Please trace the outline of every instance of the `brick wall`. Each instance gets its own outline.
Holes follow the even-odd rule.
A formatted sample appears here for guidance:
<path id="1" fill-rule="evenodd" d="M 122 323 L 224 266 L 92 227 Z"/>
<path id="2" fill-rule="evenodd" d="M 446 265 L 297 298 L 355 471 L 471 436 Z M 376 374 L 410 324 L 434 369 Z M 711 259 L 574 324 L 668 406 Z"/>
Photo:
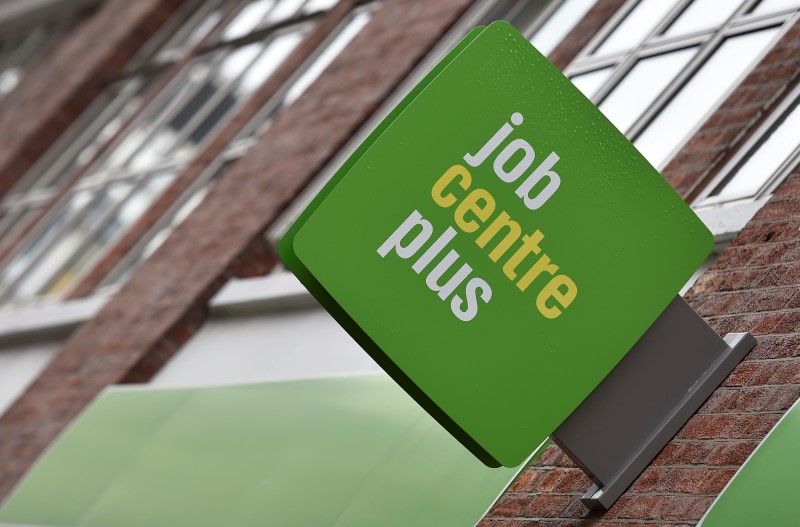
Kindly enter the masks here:
<path id="1" fill-rule="evenodd" d="M 782 97 L 794 87 L 800 78 L 800 24 L 795 23 L 733 92 L 665 168 L 663 175 L 676 189 L 690 201 L 696 197 L 737 149 L 780 101 Z"/>
<path id="2" fill-rule="evenodd" d="M 525 472 L 482 521 L 480 527 L 508 527 L 593 525 L 614 526 L 649 525 L 676 526 L 695 525 L 742 463 L 790 406 L 800 397 L 800 209 L 800 169 L 786 181 L 686 295 L 687 300 L 719 334 L 750 331 L 759 339 L 757 345 L 611 509 L 604 512 L 589 512 L 578 500 L 592 483 L 556 446 L 551 446 L 537 463 Z M 797 82 L 800 71 L 800 24 L 795 24 L 690 140 L 664 171 L 665 176 L 684 196 L 695 196 Z"/>
<path id="3" fill-rule="evenodd" d="M 203 323 L 207 302 L 232 274 L 251 272 L 253 264 L 246 255 L 253 250 L 263 232 L 388 96 L 469 5 L 469 0 L 397 0 L 382 4 L 369 23 L 312 87 L 291 107 L 281 113 L 260 141 L 214 186 L 203 202 L 95 317 L 74 333 L 40 376 L 1 418 L 0 426 L 0 497 L 5 494 L 56 435 L 108 383 L 147 381 Z"/>
<path id="4" fill-rule="evenodd" d="M 265 83 L 255 91 L 235 114 L 227 120 L 209 143 L 205 144 L 202 150 L 168 188 L 149 206 L 147 210 L 106 253 L 80 281 L 68 295 L 69 300 L 89 296 L 104 279 L 175 204 L 180 200 L 193 184 L 222 153 L 240 131 L 278 91 L 313 52 L 347 16 L 355 4 L 354 0 L 340 0 L 331 12 L 321 20 L 314 30 L 281 64 Z M 263 248 L 258 248 L 258 242 L 254 242 L 255 249 L 246 257 L 250 262 L 247 276 L 252 276 L 257 269 L 260 274 L 266 274 L 274 266 L 277 256 L 273 254 L 267 255 Z M 259 263 L 257 254 L 264 256 Z M 236 276 L 246 276 L 236 271 Z M 212 40 L 216 35 L 210 34 Z M 220 24 L 225 27 L 226 21 Z"/>

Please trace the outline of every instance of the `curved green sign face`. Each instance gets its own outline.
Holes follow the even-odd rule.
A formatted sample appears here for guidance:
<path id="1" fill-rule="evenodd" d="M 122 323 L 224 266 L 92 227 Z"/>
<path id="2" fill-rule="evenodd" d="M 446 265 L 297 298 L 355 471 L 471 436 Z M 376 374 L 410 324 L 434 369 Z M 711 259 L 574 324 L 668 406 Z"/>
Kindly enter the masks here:
<path id="1" fill-rule="evenodd" d="M 578 406 L 654 321 L 712 249 L 712 235 L 677 194 L 607 119 L 510 25 L 500 22 L 475 30 L 423 80 L 353 155 L 282 240 L 279 250 L 285 263 L 353 336 L 432 415 L 487 464 L 516 466 Z"/>
<path id="2" fill-rule="evenodd" d="M 796 503 L 798 471 L 800 473 L 800 457 L 797 452 L 800 441 L 800 402 L 796 402 L 746 461 L 728 484 L 698 525 L 702 527 L 745 527 L 762 525 L 777 526 L 791 526 L 800 524 Z"/>
<path id="3" fill-rule="evenodd" d="M 406 527 L 410 526 L 473 527 L 523 468 L 488 469 L 467 452 L 384 375 L 363 376 L 199 388 L 114 388 L 97 398 L 40 459 L 0 509 L 0 525 L 76 527 Z"/>

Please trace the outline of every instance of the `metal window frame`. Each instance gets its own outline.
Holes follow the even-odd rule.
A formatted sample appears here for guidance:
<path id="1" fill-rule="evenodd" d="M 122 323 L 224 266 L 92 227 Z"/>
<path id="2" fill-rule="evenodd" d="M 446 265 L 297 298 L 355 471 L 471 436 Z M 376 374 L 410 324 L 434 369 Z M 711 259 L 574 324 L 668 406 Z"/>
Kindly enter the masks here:
<path id="1" fill-rule="evenodd" d="M 67 258 L 62 261 L 49 272 L 49 276 L 37 290 L 33 297 L 43 296 L 43 292 L 76 261 L 83 256 L 83 251 L 90 243 L 96 239 L 98 234 L 106 228 L 115 217 L 117 213 L 128 201 L 135 194 L 152 179 L 158 177 L 160 171 L 148 172 L 144 177 L 114 179 L 98 184 L 96 188 L 84 189 L 77 189 L 69 194 L 55 206 L 52 212 L 53 218 L 80 192 L 90 192 L 90 198 L 79 210 L 71 215 L 67 221 L 56 226 L 55 239 L 62 239 L 76 230 L 76 226 L 82 223 L 87 216 L 92 213 L 91 208 L 106 198 L 107 192 L 112 186 L 129 183 L 130 187 L 125 191 L 123 196 L 109 208 L 102 212 L 100 216 L 86 231 L 78 245 Z M 0 294 L 0 304 L 9 303 L 14 303 L 12 300 L 29 276 L 32 270 L 41 264 L 41 258 L 57 244 L 42 246 L 30 256 L 28 262 L 17 276 L 2 287 Z"/>
<path id="2" fill-rule="evenodd" d="M 625 132 L 631 141 L 635 140 L 646 130 L 668 105 L 694 77 L 727 39 L 777 26 L 778 31 L 771 43 L 780 39 L 800 13 L 797 9 L 755 16 L 748 14 L 758 0 L 744 0 L 734 12 L 719 26 L 668 37 L 663 35 L 690 5 L 691 0 L 678 0 L 668 12 L 642 39 L 638 44 L 626 51 L 600 56 L 595 53 L 598 48 L 619 26 L 642 0 L 629 0 L 592 39 L 565 70 L 566 76 L 571 77 L 607 68 L 613 68 L 611 74 L 593 95 L 592 100 L 599 106 L 620 84 L 641 59 L 692 47 L 698 47 L 696 54 L 682 70 L 677 74 L 638 117 Z M 673 149 L 666 158 L 667 162 L 680 150 L 706 119 L 733 90 L 772 47 L 768 44 L 731 84 L 717 101 Z"/>
<path id="3" fill-rule="evenodd" d="M 5 202 L 25 202 L 32 189 L 39 193 L 34 198 L 40 203 L 54 197 L 57 189 L 37 189 L 37 183 L 49 182 L 48 174 L 58 174 L 72 168 L 78 155 L 118 113 L 119 108 L 130 102 L 144 83 L 139 82 L 142 70 L 152 74 L 153 69 L 143 62 L 142 57 L 149 57 L 155 60 L 152 50 L 141 49 L 137 54 L 137 64 L 129 70 L 130 79 L 122 79 L 123 88 L 112 96 L 112 109 L 106 106 L 109 97 L 100 96 L 78 119 L 57 145 L 56 152 L 52 157 L 45 155 L 26 178 L 25 189 L 18 193 L 13 192 Z M 143 182 L 149 180 L 149 174 L 166 167 L 154 166 L 148 171 L 136 173 L 117 173 L 116 177 L 97 178 L 90 172 L 72 185 L 68 192 L 50 206 L 47 212 L 37 220 L 35 228 L 16 243 L 13 250 L 6 254 L 2 261 L 2 269 L 6 268 L 27 250 L 34 248 L 39 237 L 51 227 L 59 212 L 76 193 L 96 186 L 97 192 L 84 206 L 83 210 L 69 222 L 54 226 L 59 236 L 73 226 L 102 193 L 104 187 L 129 178 L 139 176 Z M 5 286 L 0 296 L 7 304 L 10 292 L 17 289 L 19 284 L 36 263 L 36 258 L 29 258 L 29 262 L 24 265 L 25 270 Z M 168 42 L 175 25 L 169 23 L 149 42 L 161 44 Z M 189 9 L 196 9 L 203 2 L 195 0 L 184 5 L 176 15 L 185 15 Z M 66 261 L 52 273 L 58 276 L 66 266 Z M 117 206 L 123 206 L 128 197 L 135 191 L 135 186 Z M 174 16 L 172 22 L 183 23 L 182 16 Z M 38 255 L 43 254 L 47 247 L 41 247 L 34 251 Z M 219 5 L 221 0 L 209 0 L 208 4 Z M 137 86 L 130 90 L 132 84 Z M 91 110 L 99 110 L 99 114 Z"/>
<path id="4" fill-rule="evenodd" d="M 261 134 L 270 126 L 274 116 L 286 107 L 285 98 L 294 85 L 308 71 L 355 18 L 363 13 L 374 11 L 384 0 L 361 0 L 351 10 L 347 17 L 341 22 L 337 26 L 291 75 L 288 79 L 244 126 L 232 143 L 254 137 Z"/>
<path id="5" fill-rule="evenodd" d="M 732 81 L 716 100 L 676 144 L 665 158 L 662 168 L 678 153 L 703 124 L 732 93 L 736 88 L 770 50 L 774 44 L 790 29 L 791 25 L 788 18 L 782 25 L 767 25 L 754 29 L 749 29 L 725 35 L 719 40 L 707 45 L 705 49 L 701 49 L 698 55 L 702 54 L 703 62 L 695 62 L 697 55 L 686 68 L 692 68 L 689 75 L 686 70 L 678 77 L 679 84 L 671 84 L 657 99 L 648 112 L 642 115 L 639 120 L 629 132 L 631 140 L 635 142 L 643 133 L 667 107 L 674 97 L 678 95 L 683 89 L 703 67 L 729 38 L 733 38 L 760 31 L 777 28 L 777 32 L 770 41 L 752 60 L 743 70 L 741 74 Z"/>
<path id="6" fill-rule="evenodd" d="M 189 65 L 180 74 L 176 75 L 154 100 L 150 101 L 133 122 L 126 127 L 131 130 L 146 128 L 142 141 L 117 165 L 108 165 L 108 160 L 112 158 L 116 149 L 131 136 L 126 133 L 121 134 L 102 157 L 96 160 L 94 166 L 103 170 L 118 169 L 130 163 L 153 136 L 153 132 L 176 115 L 182 108 L 182 104 L 188 101 L 205 85 L 205 81 L 213 77 L 222 62 L 232 53 L 250 44 L 261 43 L 262 48 L 236 78 L 223 83 L 211 99 L 205 102 L 199 116 L 195 114 L 183 128 L 180 135 L 184 138 L 194 131 L 193 127 L 199 125 L 215 108 L 216 103 L 226 96 L 237 86 L 250 68 L 262 55 L 272 41 L 284 35 L 298 31 L 309 31 L 324 12 L 302 13 L 303 7 L 312 0 L 305 0 L 298 8 L 297 14 L 268 26 L 257 27 L 249 34 L 223 41 L 221 35 L 227 26 L 249 2 L 242 2 L 236 10 L 219 22 L 213 36 L 214 43 L 200 48 L 194 53 Z M 204 63 L 205 71 L 200 78 L 192 79 L 191 68 Z M 193 147 L 196 153 L 213 135 L 213 129 L 201 142 Z M 180 136 L 170 149 L 172 153 L 180 144 Z M 228 116 L 244 102 L 240 100 L 238 105 L 229 109 Z M 160 111 L 152 112 L 152 108 L 158 108 L 162 103 L 167 103 Z M 268 17 L 278 2 L 263 17 Z M 156 118 L 147 123 L 155 112 Z M 166 153 L 164 159 L 168 158 L 171 153 Z M 96 167 L 89 171 L 98 171 Z"/>
<path id="7" fill-rule="evenodd" d="M 79 192 L 94 191 L 92 198 L 66 222 L 56 226 L 57 234 L 54 239 L 61 238 L 77 225 L 95 202 L 105 194 L 106 189 L 120 181 L 131 181 L 134 185 L 119 202 L 82 236 L 78 248 L 48 273 L 47 284 L 36 288 L 41 294 L 82 256 L 82 248 L 88 248 L 111 222 L 117 213 L 140 188 L 165 169 L 171 169 L 177 174 L 206 141 L 211 140 L 219 126 L 245 102 L 245 96 L 225 112 L 226 118 L 221 119 L 194 149 L 191 156 L 176 156 L 182 145 L 181 138 L 186 138 L 205 122 L 216 108 L 218 102 L 237 90 L 252 66 L 269 52 L 268 47 L 274 40 L 299 31 L 298 46 L 316 21 L 328 11 L 304 12 L 310 0 L 300 1 L 294 14 L 271 25 L 259 27 L 248 35 L 226 41 L 218 37 L 227 25 L 247 3 L 243 1 L 209 33 L 214 40 L 211 45 L 191 49 L 192 59 L 184 67 L 184 72 L 190 71 L 191 63 L 213 56 L 217 64 L 229 53 L 252 43 L 260 42 L 260 49 L 242 69 L 235 79 L 231 79 L 208 100 L 203 102 L 203 111 L 195 112 L 174 140 L 164 156 L 152 164 L 137 168 L 133 167 L 98 169 L 122 142 L 130 136 L 129 131 L 141 130 L 141 123 L 151 116 L 149 108 L 159 108 L 159 102 L 168 102 L 175 88 L 186 82 L 187 73 L 178 74 L 159 90 L 159 95 L 139 109 L 134 119 L 126 123 L 123 131 L 114 138 L 104 154 L 95 159 L 84 175 L 38 220 L 35 228 L 25 236 L 1 262 L 4 268 L 33 248 L 36 255 L 28 255 L 22 272 L 17 273 L 16 278 L 6 283 L 0 296 L 0 302 L 12 303 L 12 296 L 36 266 L 36 260 L 49 251 L 48 247 L 35 247 L 36 240 L 44 234 L 59 212 Z M 156 121 L 142 134 L 143 140 L 125 157 L 128 162 L 147 145 L 159 123 L 168 122 L 194 94 L 215 72 L 211 67 L 190 93 L 185 93 L 170 112 L 158 112 Z M 174 38 L 160 38 L 161 44 L 174 51 L 171 43 L 181 42 L 221 5 L 219 0 L 212 0 L 207 3 L 190 2 L 195 13 Z M 163 56 L 156 48 L 138 54 L 150 57 L 149 61 L 141 59 L 128 73 L 134 75 L 164 67 Z M 23 191 L 16 195 L 15 202 L 42 203 L 54 197 L 55 189 L 50 189 L 37 194 Z M 94 134 L 83 132 L 78 137 L 94 137 L 117 113 L 108 110 L 109 118 L 91 120 Z M 66 144 L 64 151 L 71 154 L 65 164 L 70 165 L 81 150 L 87 146 L 82 140 L 79 146 L 74 142 Z M 123 96 L 116 99 L 122 107 L 130 99 Z M 21 205 L 16 205 L 16 211 L 25 212 Z M 62 160 L 63 156 L 56 156 L 55 162 Z M 87 265 L 84 274 L 90 270 L 91 265 Z M 93 256 L 101 257 L 105 251 Z M 177 61 L 173 52 L 172 60 Z M 46 173 L 46 169 L 37 175 Z"/>
<path id="8" fill-rule="evenodd" d="M 67 259 L 61 262 L 56 272 L 51 274 L 38 289 L 36 296 L 51 296 L 50 291 L 59 280 L 87 255 L 93 246 L 110 226 L 120 218 L 119 213 L 137 196 L 157 179 L 166 178 L 162 188 L 166 189 L 179 171 L 157 171 L 151 172 L 145 177 L 133 181 L 131 187 L 126 191 L 125 196 L 104 213 L 100 219 L 89 228 Z M 114 241 L 123 236 L 127 226 L 123 224 L 119 230 L 111 235 L 111 241 L 101 241 L 102 247 L 90 258 L 95 261 L 102 257 L 113 245 Z M 76 271 L 72 283 L 77 283 L 92 270 L 90 265 Z M 120 182 L 111 182 L 106 185 L 103 190 L 107 189 Z M 149 207 L 159 196 L 155 195 L 145 207 Z"/>
<path id="9" fill-rule="evenodd" d="M 136 243 L 103 279 L 95 290 L 100 294 L 107 294 L 121 286 L 129 271 L 144 261 L 144 253 L 151 241 L 165 229 L 170 227 L 175 228 L 178 224 L 173 224 L 174 218 L 187 202 L 193 198 L 197 193 L 202 192 L 214 181 L 224 176 L 225 171 L 237 160 L 244 155 L 252 144 L 240 143 L 234 148 L 229 148 L 220 156 L 214 159 L 202 173 L 170 207 L 158 219 L 145 235 L 140 238 Z"/>
<path id="10" fill-rule="evenodd" d="M 242 128 L 221 155 L 214 159 L 198 178 L 190 186 L 170 207 L 107 275 L 98 286 L 98 290 L 106 293 L 119 286 L 126 273 L 131 266 L 141 263 L 144 251 L 153 239 L 172 223 L 175 216 L 185 204 L 212 181 L 220 177 L 221 169 L 242 157 L 257 142 L 256 137 L 269 127 L 273 116 L 282 110 L 285 96 L 299 78 L 314 65 L 327 48 L 356 17 L 365 12 L 375 10 L 382 0 L 361 0 L 348 15 L 304 61 L 273 96 Z"/>
<path id="11" fill-rule="evenodd" d="M 510 12 L 505 15 L 508 19 L 514 19 L 527 8 L 536 11 L 532 15 L 533 19 L 525 28 L 520 30 L 521 33 L 530 39 L 536 32 L 540 30 L 553 14 L 570 0 L 551 0 L 543 6 L 537 5 L 540 2 L 532 2 L 521 0 L 515 3 Z"/>
<path id="12" fill-rule="evenodd" d="M 739 202 L 747 202 L 762 199 L 772 194 L 779 184 L 783 182 L 800 163 L 800 139 L 793 150 L 763 184 L 754 192 L 724 197 L 711 195 L 717 188 L 731 180 L 744 163 L 748 160 L 780 126 L 792 111 L 800 106 L 800 84 L 784 97 L 780 104 L 776 107 L 758 128 L 734 154 L 705 187 L 693 202 L 693 207 L 700 208 L 712 207 Z"/>

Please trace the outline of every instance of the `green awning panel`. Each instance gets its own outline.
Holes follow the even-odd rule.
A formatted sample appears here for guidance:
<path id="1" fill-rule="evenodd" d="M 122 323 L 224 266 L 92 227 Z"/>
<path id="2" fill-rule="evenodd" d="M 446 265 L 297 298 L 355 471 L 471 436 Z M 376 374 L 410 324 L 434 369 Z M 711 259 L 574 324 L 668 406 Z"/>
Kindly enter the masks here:
<path id="1" fill-rule="evenodd" d="M 797 505 L 798 474 L 800 476 L 800 403 L 795 403 L 738 471 L 701 521 L 699 525 L 703 527 L 800 526 L 800 516 Z"/>
<path id="2" fill-rule="evenodd" d="M 468 527 L 474 525 L 522 468 L 487 469 L 385 375 L 370 376 L 195 389 L 113 389 L 100 396 L 40 460 L 0 510 L 0 523 L 52 526 L 141 527 L 219 526 L 376 527 L 407 526 Z"/>

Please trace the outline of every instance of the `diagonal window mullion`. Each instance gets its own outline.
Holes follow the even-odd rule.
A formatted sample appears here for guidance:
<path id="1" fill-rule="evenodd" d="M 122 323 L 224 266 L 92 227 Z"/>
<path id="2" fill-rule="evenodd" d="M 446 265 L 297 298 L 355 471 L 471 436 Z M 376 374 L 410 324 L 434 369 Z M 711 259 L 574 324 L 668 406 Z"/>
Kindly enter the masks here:
<path id="1" fill-rule="evenodd" d="M 29 268 L 23 272 L 20 278 L 10 285 L 5 292 L 4 300 L 8 300 L 11 295 L 20 296 L 24 288 L 34 289 L 25 292 L 30 296 L 35 297 L 40 295 L 54 284 L 70 266 L 81 259 L 84 253 L 117 216 L 120 210 L 143 188 L 156 178 L 175 173 L 170 171 L 157 170 L 144 173 L 135 178 L 129 178 L 105 182 L 102 186 L 94 190 L 82 190 L 93 194 L 92 198 L 82 209 L 79 214 L 72 217 L 67 229 L 62 229 L 57 241 L 47 247 L 47 251 L 41 253 L 36 258 L 39 268 L 32 272 Z M 111 201 L 110 206 L 100 212 L 100 216 L 89 224 L 86 220 L 89 215 L 95 213 L 93 207 L 102 204 L 103 200 Z M 58 255 L 60 259 L 57 267 L 48 268 L 44 266 L 44 262 L 59 251 L 67 251 L 66 257 Z M 115 188 L 123 187 L 122 194 L 117 198 L 112 195 Z M 71 247 L 67 244 L 71 237 L 75 238 L 77 243 Z M 80 226 L 89 226 L 81 232 Z"/>
<path id="2" fill-rule="evenodd" d="M 726 30 L 732 21 L 736 19 L 750 5 L 744 1 L 722 25 L 705 31 L 705 38 L 698 43 L 700 48 L 697 54 L 673 80 L 665 91 L 661 93 L 631 127 L 628 132 L 628 137 L 633 141 L 646 129 L 653 120 L 686 85 L 714 54 L 730 35 Z M 702 35 L 686 35 L 684 40 L 687 42 L 702 38 Z M 680 45 L 681 40 L 675 38 L 674 44 Z"/>
<path id="3" fill-rule="evenodd" d="M 669 84 L 652 102 L 631 126 L 627 132 L 628 138 L 633 142 L 639 135 L 673 98 L 691 79 L 713 54 L 724 39 L 721 34 L 716 34 L 708 41 L 700 45 L 700 49 L 684 68 L 673 79 Z"/>
<path id="4" fill-rule="evenodd" d="M 175 155 L 175 150 L 182 147 L 185 143 L 187 138 L 195 134 L 219 109 L 219 103 L 229 97 L 234 100 L 233 107 L 226 110 L 226 116 L 235 107 L 239 107 L 243 99 L 269 79 L 296 47 L 302 39 L 307 29 L 306 25 L 299 25 L 273 35 L 268 41 L 263 44 L 261 52 L 241 73 L 237 78 L 230 81 L 224 90 L 219 90 L 214 101 L 210 101 L 192 119 L 181 131 L 168 155 Z M 217 127 L 225 118 L 221 117 L 211 128 Z M 274 64 L 261 64 L 264 59 L 271 60 Z M 255 81 L 256 85 L 245 87 L 246 82 Z M 212 130 L 207 130 L 199 140 L 203 140 Z M 260 74 L 257 70 L 262 68 L 266 71 Z M 285 45 L 284 49 L 278 49 L 281 44 Z M 244 91 L 244 94 L 236 95 L 239 91 Z M 256 74 L 253 80 L 249 76 Z"/>
<path id="5" fill-rule="evenodd" d="M 189 67 L 188 75 L 180 75 L 175 78 L 160 96 L 153 100 L 127 128 L 127 132 L 123 133 L 115 144 L 97 165 L 103 167 L 117 167 L 126 165 L 135 157 L 152 136 L 153 132 L 176 115 L 187 101 L 192 99 L 198 91 L 202 88 L 216 64 L 224 58 L 224 53 L 220 52 L 210 57 L 202 57 L 209 62 L 198 60 Z M 119 149 L 125 146 L 129 140 L 133 146 L 120 154 Z M 192 75 L 192 70 L 198 71 L 201 67 L 207 70 L 196 76 Z M 135 136 L 130 133 L 134 131 Z"/>
<path id="6" fill-rule="evenodd" d="M 40 236 L 24 247 L 25 250 L 14 253 L 3 264 L 3 272 L 0 276 L 0 303 L 7 302 L 17 286 L 39 263 L 40 258 L 52 247 L 54 241 L 60 239 L 65 232 L 69 232 L 85 215 L 90 207 L 98 202 L 101 197 L 96 194 L 80 205 L 78 210 L 68 210 L 70 203 L 76 199 L 79 193 L 75 192 L 65 197 L 54 211 L 48 215 L 47 229 L 40 231 Z M 15 264 L 19 265 L 15 271 Z"/>
<path id="7" fill-rule="evenodd" d="M 175 153 L 175 149 L 183 145 L 186 141 L 205 120 L 210 115 L 217 109 L 218 105 L 233 93 L 238 87 L 241 81 L 245 76 L 253 65 L 256 64 L 263 54 L 268 52 L 268 46 L 274 39 L 274 37 L 268 41 L 263 43 L 254 43 L 249 45 L 257 45 L 262 48 L 241 70 L 234 78 L 226 80 L 222 87 L 215 92 L 210 99 L 206 100 L 198 111 L 194 113 L 190 119 L 180 130 L 176 137 L 173 138 L 172 145 L 165 154 L 167 157 Z M 214 75 L 210 75 L 208 79 L 215 78 L 223 78 L 218 67 Z"/>
<path id="8" fill-rule="evenodd" d="M 110 244 L 106 237 L 107 231 L 117 223 L 117 227 L 108 234 L 109 239 L 117 238 L 120 232 L 124 231 L 130 223 L 126 223 L 123 213 L 127 207 L 136 205 L 135 200 L 143 200 L 142 205 L 145 211 L 152 202 L 160 196 L 174 178 L 179 168 L 174 166 L 170 169 L 151 171 L 134 182 L 129 192 L 110 209 L 104 217 L 93 225 L 91 229 L 73 250 L 70 257 L 62 261 L 59 267 L 54 271 L 46 282 L 39 286 L 36 295 L 47 295 L 72 272 L 72 279 L 64 285 L 68 288 L 92 269 L 87 264 L 102 255 L 103 251 L 110 248 Z"/>
<path id="9" fill-rule="evenodd" d="M 680 0 L 675 3 L 666 16 L 652 27 L 635 46 L 620 54 L 614 70 L 604 84 L 594 94 L 593 101 L 597 104 L 601 103 L 615 88 L 634 67 L 643 54 L 649 40 L 660 33 L 677 17 L 691 0 Z M 599 41 L 593 44 L 593 48 L 586 49 L 598 49 L 614 32 L 636 8 L 640 4 L 638 2 L 626 11 L 625 15 L 619 18 L 612 27 Z M 587 59 L 593 56 L 587 54 Z M 597 54 L 596 58 L 602 58 Z"/>
<path id="10" fill-rule="evenodd" d="M 78 235 L 78 244 L 72 247 L 68 256 L 60 260 L 59 265 L 49 270 L 49 275 L 36 287 L 31 296 L 39 296 L 42 292 L 47 290 L 60 275 L 64 269 L 70 266 L 78 259 L 86 248 L 109 223 L 116 215 L 118 211 L 145 183 L 146 177 L 134 182 L 110 182 L 96 194 L 100 198 L 106 198 L 113 186 L 130 185 L 125 194 L 110 207 L 84 232 Z M 20 288 L 20 280 L 15 286 L 15 294 Z M 60 248 L 58 243 L 52 246 L 54 250 Z M 88 213 L 88 209 L 84 214 L 82 220 Z M 76 221 L 73 226 L 80 225 Z"/>

